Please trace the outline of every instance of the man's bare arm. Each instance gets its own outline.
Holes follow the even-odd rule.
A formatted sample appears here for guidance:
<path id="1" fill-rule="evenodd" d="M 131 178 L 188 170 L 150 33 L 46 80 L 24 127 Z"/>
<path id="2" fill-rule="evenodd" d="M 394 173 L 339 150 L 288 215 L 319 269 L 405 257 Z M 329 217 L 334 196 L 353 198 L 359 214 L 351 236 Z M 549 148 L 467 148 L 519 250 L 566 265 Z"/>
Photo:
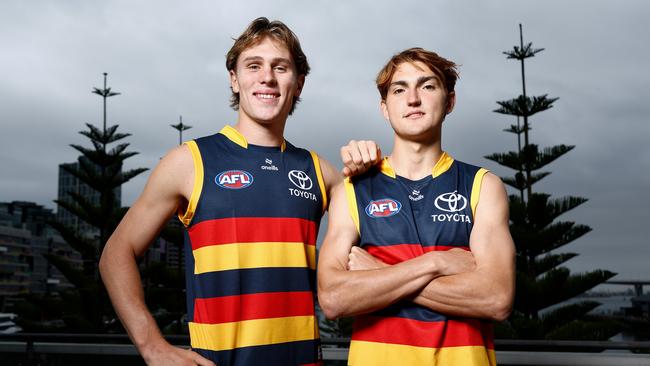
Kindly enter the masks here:
<path id="1" fill-rule="evenodd" d="M 136 259 L 143 254 L 184 199 L 190 195 L 194 179 L 194 168 L 190 151 L 185 145 L 173 150 L 162 159 L 151 175 L 141 195 L 132 206 L 109 239 L 102 254 L 99 266 L 101 275 L 115 309 L 130 337 L 147 363 L 151 365 L 215 365 L 212 362 L 191 351 L 174 347 L 164 340 L 156 323 L 146 306 Z"/>
<path id="2" fill-rule="evenodd" d="M 318 270 L 318 290 L 319 304 L 328 318 L 353 315 L 369 312 L 383 308 L 399 300 L 418 292 L 435 277 L 444 274 L 461 272 L 469 265 L 474 266 L 470 253 L 464 253 L 465 257 L 458 260 L 444 260 L 450 253 L 432 252 L 405 262 L 379 269 L 351 271 L 347 268 L 352 249 L 359 239 L 359 233 L 349 214 L 344 186 L 340 185 L 334 190 L 330 206 L 328 230 L 320 251 Z M 450 255 L 459 255 L 457 252 Z"/>
<path id="3" fill-rule="evenodd" d="M 515 249 L 509 230 L 508 200 L 504 187 L 499 178 L 488 172 L 483 178 L 479 202 L 476 209 L 474 224 L 470 238 L 470 247 L 476 262 L 476 267 L 474 271 L 436 278 L 427 285 L 413 301 L 416 303 L 442 313 L 453 316 L 487 318 L 501 321 L 507 318 L 511 310 L 514 298 L 515 278 Z"/>
<path id="4" fill-rule="evenodd" d="M 334 190 L 340 185 L 342 185 L 343 179 L 342 175 L 330 162 L 323 158 L 319 156 L 319 160 L 324 183 L 326 192 L 328 199 L 328 205 L 331 200 Z"/>

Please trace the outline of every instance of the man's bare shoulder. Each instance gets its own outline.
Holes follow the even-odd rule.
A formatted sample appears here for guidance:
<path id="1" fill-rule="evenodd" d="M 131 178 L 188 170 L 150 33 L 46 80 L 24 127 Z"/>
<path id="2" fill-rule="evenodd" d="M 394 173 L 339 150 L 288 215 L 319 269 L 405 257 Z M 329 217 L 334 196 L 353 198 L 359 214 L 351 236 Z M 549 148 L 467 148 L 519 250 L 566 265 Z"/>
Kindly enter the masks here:
<path id="1" fill-rule="evenodd" d="M 343 178 L 341 173 L 326 159 L 319 155 L 319 159 L 323 176 L 326 186 L 327 190 L 331 193 L 334 187 L 335 187 L 341 183 Z"/>
<path id="2" fill-rule="evenodd" d="M 484 175 L 481 186 L 481 197 L 487 195 L 489 199 L 500 200 L 507 200 L 507 193 L 504 185 L 502 181 L 498 176 L 493 173 L 488 171 Z"/>
<path id="3" fill-rule="evenodd" d="M 173 148 L 166 153 L 160 160 L 154 169 L 145 187 L 145 194 L 149 191 L 153 191 L 153 193 L 164 193 L 174 196 L 179 195 L 187 199 L 191 194 L 194 181 L 194 163 L 192 153 L 187 145 L 184 144 Z"/>

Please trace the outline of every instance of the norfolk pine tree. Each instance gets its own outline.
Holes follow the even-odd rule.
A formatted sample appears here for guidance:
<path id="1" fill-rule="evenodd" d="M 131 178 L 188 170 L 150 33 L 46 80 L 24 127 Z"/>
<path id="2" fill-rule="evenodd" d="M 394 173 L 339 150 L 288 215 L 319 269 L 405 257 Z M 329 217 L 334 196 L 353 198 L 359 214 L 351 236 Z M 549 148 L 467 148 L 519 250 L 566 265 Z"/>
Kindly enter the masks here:
<path id="1" fill-rule="evenodd" d="M 547 94 L 530 97 L 526 94 L 524 60 L 544 50 L 532 48 L 532 42 L 524 45 L 522 31 L 520 24 L 520 45 L 504 53 L 508 59 L 520 60 L 523 93 L 514 99 L 497 102 L 500 107 L 493 112 L 517 117 L 517 122 L 503 131 L 516 134 L 518 150 L 505 153 L 495 153 L 485 157 L 515 171 L 514 177 L 502 177 L 503 182 L 516 190 L 518 194 L 510 195 L 510 230 L 516 246 L 517 276 L 516 294 L 513 312 L 508 322 L 497 328 L 497 337 L 509 337 L 531 339 L 607 339 L 618 332 L 616 323 L 586 315 L 600 303 L 585 301 L 559 307 L 540 315 L 541 310 L 579 295 L 612 277 L 616 274 L 605 270 L 596 270 L 580 274 L 573 274 L 561 264 L 578 255 L 574 253 L 556 253 L 556 249 L 568 244 L 591 231 L 591 227 L 569 221 L 557 221 L 558 217 L 587 201 L 584 197 L 569 196 L 553 199 L 550 194 L 532 191 L 533 185 L 551 173 L 539 170 L 573 149 L 573 145 L 558 145 L 542 148 L 530 141 L 530 117 L 551 108 L 558 98 L 549 98 Z"/>
<path id="2" fill-rule="evenodd" d="M 68 192 L 71 200 L 55 200 L 58 206 L 70 212 L 92 227 L 97 229 L 98 236 L 92 237 L 71 226 L 58 221 L 51 221 L 50 224 L 73 249 L 79 253 L 82 259 L 81 269 L 69 259 L 54 253 L 45 254 L 47 260 L 59 270 L 74 287 L 75 289 L 62 291 L 57 314 L 65 324 L 60 330 L 86 332 L 96 332 L 106 330 L 105 320 L 114 316 L 109 300 L 99 275 L 98 266 L 99 257 L 107 240 L 127 210 L 119 205 L 115 189 L 148 169 L 140 168 L 122 171 L 124 161 L 138 153 L 126 151 L 129 144 L 123 142 L 109 148 L 109 146 L 131 135 L 117 132 L 119 125 L 107 126 L 106 111 L 107 98 L 120 95 L 106 86 L 106 73 L 104 73 L 104 88 L 94 88 L 93 93 L 103 97 L 103 129 L 88 123 L 87 130 L 78 132 L 90 140 L 92 148 L 71 144 L 73 148 L 81 153 L 77 165 L 62 165 L 63 169 L 98 193 L 99 200 L 95 200 L 77 192 Z M 32 302 L 38 304 L 48 303 L 54 305 L 58 299 L 32 297 Z M 58 330 L 56 329 L 41 329 L 29 319 L 23 321 L 34 330 Z"/>

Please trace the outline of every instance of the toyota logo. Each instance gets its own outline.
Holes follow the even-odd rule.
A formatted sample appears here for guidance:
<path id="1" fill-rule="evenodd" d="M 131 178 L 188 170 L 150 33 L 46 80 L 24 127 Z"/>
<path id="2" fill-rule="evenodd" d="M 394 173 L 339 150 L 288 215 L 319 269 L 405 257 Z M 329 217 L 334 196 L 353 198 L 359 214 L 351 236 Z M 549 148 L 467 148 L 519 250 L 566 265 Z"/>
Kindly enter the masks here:
<path id="1" fill-rule="evenodd" d="M 467 199 L 463 195 L 457 194 L 456 191 L 442 194 L 437 197 L 434 202 L 435 206 L 439 209 L 446 212 L 455 212 L 462 211 L 467 205 Z"/>
<path id="2" fill-rule="evenodd" d="M 310 190 L 313 185 L 311 178 L 303 171 L 297 170 L 291 170 L 288 174 L 289 180 L 297 187 L 304 190 Z"/>

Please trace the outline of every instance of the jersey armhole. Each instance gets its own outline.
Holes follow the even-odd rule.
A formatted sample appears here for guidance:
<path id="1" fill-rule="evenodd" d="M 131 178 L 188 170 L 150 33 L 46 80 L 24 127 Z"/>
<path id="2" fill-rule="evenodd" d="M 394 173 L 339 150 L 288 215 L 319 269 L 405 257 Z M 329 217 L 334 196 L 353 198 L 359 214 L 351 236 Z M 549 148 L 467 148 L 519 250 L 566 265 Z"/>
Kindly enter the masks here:
<path id="1" fill-rule="evenodd" d="M 204 172 L 201 154 L 195 141 L 189 141 L 184 143 L 190 150 L 194 165 L 194 182 L 192 191 L 185 213 L 179 210 L 178 215 L 179 220 L 186 226 L 189 226 L 194 216 L 202 189 L 204 177 Z"/>
<path id="2" fill-rule="evenodd" d="M 324 213 L 328 205 L 328 200 L 327 193 L 324 182 L 322 172 L 318 155 L 314 151 L 309 151 L 313 161 L 318 183 L 320 190 L 322 198 L 322 212 Z"/>
<path id="3" fill-rule="evenodd" d="M 353 182 L 352 184 L 350 177 L 346 177 L 344 180 L 344 186 L 347 200 L 348 208 L 351 217 L 354 223 L 360 236 L 360 224 L 357 203 Z"/>
<path id="4" fill-rule="evenodd" d="M 474 178 L 471 191 L 471 200 L 470 198 L 471 205 L 472 217 L 476 216 L 475 215 L 476 208 L 479 202 L 481 186 L 484 175 L 489 171 L 483 168 L 480 168 L 475 175 Z"/>

